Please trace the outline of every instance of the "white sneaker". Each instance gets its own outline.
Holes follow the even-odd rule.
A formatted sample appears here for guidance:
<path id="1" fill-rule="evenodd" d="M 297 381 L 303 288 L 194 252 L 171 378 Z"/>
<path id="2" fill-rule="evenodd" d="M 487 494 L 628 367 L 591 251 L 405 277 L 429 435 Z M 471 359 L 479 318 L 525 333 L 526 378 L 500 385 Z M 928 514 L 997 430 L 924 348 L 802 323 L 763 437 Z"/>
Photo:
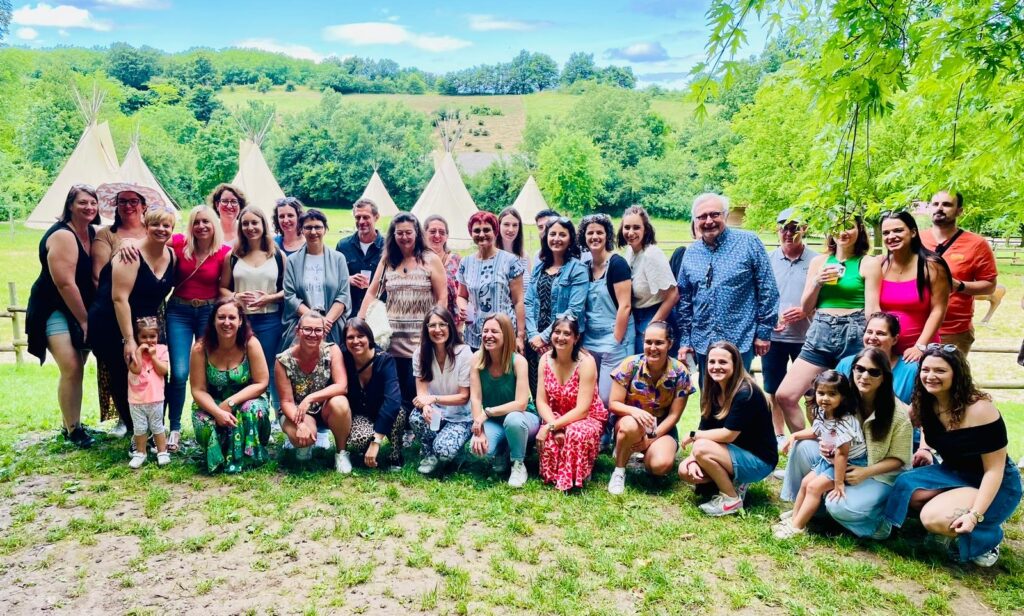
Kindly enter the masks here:
<path id="1" fill-rule="evenodd" d="M 625 481 L 626 476 L 625 473 L 625 469 L 615 468 L 612 473 L 608 485 L 608 492 L 613 495 L 620 495 L 624 493 Z"/>
<path id="2" fill-rule="evenodd" d="M 711 500 L 703 504 L 699 507 L 704 513 L 710 516 L 718 517 L 737 513 L 743 511 L 743 500 L 737 497 L 731 497 L 720 493 Z"/>
<path id="3" fill-rule="evenodd" d="M 787 520 L 776 525 L 773 529 L 773 535 L 778 539 L 782 540 L 794 538 L 806 532 L 805 528 L 796 528 Z"/>
<path id="4" fill-rule="evenodd" d="M 972 559 L 971 562 L 977 566 L 986 568 L 991 567 L 998 561 L 1000 554 L 998 546 L 991 550 Z"/>
<path id="5" fill-rule="evenodd" d="M 124 438 L 127 434 L 127 427 L 123 422 L 119 420 L 115 426 L 107 433 L 116 438 Z"/>
<path id="6" fill-rule="evenodd" d="M 307 461 L 311 460 L 312 456 L 312 445 L 307 447 L 297 448 L 296 451 L 296 459 L 300 461 Z"/>
<path id="7" fill-rule="evenodd" d="M 132 453 L 129 463 L 129 467 L 133 469 L 138 469 L 146 463 L 147 457 L 147 453 L 137 451 Z"/>
<path id="8" fill-rule="evenodd" d="M 791 508 L 790 510 L 784 511 L 779 515 L 779 520 L 783 522 L 787 521 L 791 519 L 793 515 L 793 511 Z"/>
<path id="9" fill-rule="evenodd" d="M 509 477 L 508 484 L 510 487 L 517 488 L 521 488 L 526 484 L 528 477 L 528 473 L 523 461 L 518 460 L 512 462 L 511 472 Z"/>
<path id="10" fill-rule="evenodd" d="M 421 461 L 417 470 L 422 474 L 431 474 L 436 470 L 439 464 L 439 461 L 437 457 L 433 455 L 426 455 Z"/>
<path id="11" fill-rule="evenodd" d="M 331 447 L 330 432 L 328 431 L 318 431 L 316 440 L 313 446 L 317 448 L 328 449 Z"/>
<path id="12" fill-rule="evenodd" d="M 350 458 L 350 454 L 348 450 L 342 450 L 335 455 L 335 467 L 337 472 L 343 474 L 350 474 L 353 469 Z"/>
<path id="13" fill-rule="evenodd" d="M 171 460 L 170 452 L 158 452 L 157 457 L 157 461 L 159 466 L 165 466 L 169 464 Z"/>
<path id="14" fill-rule="evenodd" d="M 785 480 L 786 474 L 786 470 L 787 469 L 784 468 L 773 471 L 772 476 L 779 480 Z"/>

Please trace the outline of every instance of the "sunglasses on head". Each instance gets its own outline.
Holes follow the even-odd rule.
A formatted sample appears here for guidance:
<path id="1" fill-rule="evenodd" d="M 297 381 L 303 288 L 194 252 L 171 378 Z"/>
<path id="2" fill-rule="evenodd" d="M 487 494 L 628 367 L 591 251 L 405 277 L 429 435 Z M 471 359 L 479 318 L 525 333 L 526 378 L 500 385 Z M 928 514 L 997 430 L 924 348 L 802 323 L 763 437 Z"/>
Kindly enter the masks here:
<path id="1" fill-rule="evenodd" d="M 862 366 L 856 363 L 853 367 L 854 372 L 858 374 L 862 374 L 866 373 L 870 376 L 876 378 L 882 376 L 882 370 L 877 368 L 871 368 Z"/>

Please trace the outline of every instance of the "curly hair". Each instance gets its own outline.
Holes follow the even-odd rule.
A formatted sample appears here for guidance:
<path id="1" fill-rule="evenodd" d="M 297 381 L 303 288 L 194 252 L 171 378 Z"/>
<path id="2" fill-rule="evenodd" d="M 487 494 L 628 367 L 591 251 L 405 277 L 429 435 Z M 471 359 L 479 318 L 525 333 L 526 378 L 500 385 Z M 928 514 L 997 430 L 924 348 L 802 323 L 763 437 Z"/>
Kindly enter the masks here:
<path id="1" fill-rule="evenodd" d="M 991 396 L 979 390 L 973 380 L 969 364 L 963 354 L 954 347 L 949 351 L 950 344 L 939 346 L 929 346 L 921 358 L 921 366 L 929 358 L 936 357 L 947 363 L 951 369 L 953 376 L 949 394 L 951 423 L 954 427 L 960 425 L 969 406 L 981 400 L 991 400 Z M 937 402 L 935 396 L 926 391 L 919 377 L 915 384 L 911 402 L 911 418 L 915 426 L 920 427 L 923 416 L 930 416 L 938 422 L 938 414 L 935 409 Z"/>

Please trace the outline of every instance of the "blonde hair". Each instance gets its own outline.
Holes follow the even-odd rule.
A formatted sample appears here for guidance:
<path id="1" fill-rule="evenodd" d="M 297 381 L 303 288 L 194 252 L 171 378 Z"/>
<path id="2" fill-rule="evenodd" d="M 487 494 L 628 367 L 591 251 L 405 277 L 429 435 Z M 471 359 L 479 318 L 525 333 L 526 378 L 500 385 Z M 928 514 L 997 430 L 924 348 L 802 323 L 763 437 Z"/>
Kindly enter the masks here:
<path id="1" fill-rule="evenodd" d="M 193 225 L 200 215 L 205 213 L 209 215 L 209 221 L 213 229 L 213 235 L 210 248 L 211 253 L 216 251 L 223 241 L 223 233 L 219 218 L 215 210 L 211 206 L 205 205 L 198 205 L 191 210 L 184 231 L 185 242 L 183 254 L 185 259 L 193 259 L 198 247 L 198 241 L 193 235 Z"/>
<path id="2" fill-rule="evenodd" d="M 515 351 L 515 331 L 509 316 L 503 313 L 496 313 L 485 318 L 481 325 L 481 330 L 488 321 L 496 320 L 502 333 L 502 347 L 499 356 L 499 366 L 503 366 L 503 373 L 507 374 L 513 369 L 513 358 Z M 480 370 L 490 369 L 491 363 L 491 354 L 481 347 L 480 353 L 481 357 L 477 367 Z"/>
<path id="3" fill-rule="evenodd" d="M 160 207 L 147 209 L 143 219 L 143 224 L 146 228 L 152 225 L 169 219 L 173 227 L 176 221 L 176 217 L 173 211 Z"/>

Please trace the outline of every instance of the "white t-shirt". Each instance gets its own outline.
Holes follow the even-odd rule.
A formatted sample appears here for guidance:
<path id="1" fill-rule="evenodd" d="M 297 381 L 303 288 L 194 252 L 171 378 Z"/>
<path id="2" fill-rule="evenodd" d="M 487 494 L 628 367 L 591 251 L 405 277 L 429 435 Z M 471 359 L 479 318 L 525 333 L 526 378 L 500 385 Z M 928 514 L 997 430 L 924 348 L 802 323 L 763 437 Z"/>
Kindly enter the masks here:
<path id="1" fill-rule="evenodd" d="M 470 387 L 470 372 L 473 354 L 468 345 L 460 345 L 455 348 L 455 361 L 446 360 L 444 372 L 439 368 L 436 357 L 432 360 L 432 380 L 429 384 L 428 390 L 431 395 L 443 396 L 457 394 L 460 387 Z M 465 404 L 456 406 L 434 405 L 435 410 L 441 411 L 444 420 L 452 422 L 467 422 L 472 420 L 470 404 L 467 400 Z M 420 361 L 420 350 L 418 346 L 413 355 L 413 373 L 416 378 L 421 378 Z"/>
<path id="2" fill-rule="evenodd" d="M 319 255 L 313 255 L 307 254 L 304 261 L 303 284 L 306 295 L 306 304 L 312 309 L 326 311 L 324 286 L 325 274 L 325 257 L 323 254 Z"/>
<path id="3" fill-rule="evenodd" d="M 633 308 L 645 308 L 660 305 L 664 298 L 665 292 L 677 283 L 672 273 L 668 259 L 657 245 L 651 245 L 638 253 L 634 254 L 631 247 L 626 248 L 626 257 L 632 271 Z"/>

